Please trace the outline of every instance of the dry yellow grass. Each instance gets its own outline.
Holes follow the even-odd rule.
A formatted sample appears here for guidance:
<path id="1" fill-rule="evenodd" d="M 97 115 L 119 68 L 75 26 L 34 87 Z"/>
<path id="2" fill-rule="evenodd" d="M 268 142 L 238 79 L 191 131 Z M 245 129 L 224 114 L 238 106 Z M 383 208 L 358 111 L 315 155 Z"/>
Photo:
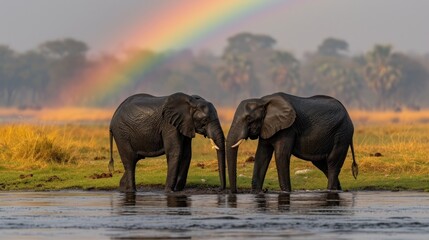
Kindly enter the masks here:
<path id="1" fill-rule="evenodd" d="M 93 137 L 89 138 L 85 137 L 87 133 L 84 128 L 76 126 L 33 125 L 23 124 L 10 124 L 8 125 L 0 125 L 0 158 L 2 165 L 8 168 L 20 170 L 25 169 L 34 169 L 43 168 L 53 163 L 59 164 L 76 163 L 82 158 L 82 150 L 93 151 L 97 149 L 97 142 Z M 94 135 L 94 132 L 88 134 Z"/>
<path id="2" fill-rule="evenodd" d="M 59 160 L 59 162 L 73 161 L 81 158 L 81 152 L 90 151 L 108 151 L 102 148 L 107 147 L 107 126 L 94 130 L 71 125 L 50 126 L 48 122 L 101 121 L 107 124 L 115 109 L 73 108 L 61 108 L 59 109 L 25 110 L 9 109 L 0 109 L 0 120 L 9 118 L 17 120 L 21 118 L 43 122 L 42 126 L 8 124 L 0 127 L 0 157 L 13 159 L 10 163 L 14 168 L 39 167 L 45 166 L 50 161 L 55 161 L 56 158 L 69 160 Z M 357 156 L 361 171 L 377 171 L 383 174 L 411 172 L 418 173 L 429 173 L 429 125 L 425 124 L 429 119 L 429 110 L 393 112 L 375 112 L 355 110 L 350 110 L 350 114 L 355 123 L 355 135 L 354 139 Z M 227 131 L 234 114 L 235 108 L 218 108 L 218 113 L 224 128 Z M 256 140 L 244 145 L 240 150 L 243 163 L 247 157 L 253 155 L 256 147 Z M 206 141 L 195 141 L 195 149 L 205 150 L 200 153 L 204 155 L 212 149 L 206 149 Z M 378 153 L 382 153 L 381 157 L 373 156 Z M 29 162 L 28 159 L 35 159 L 35 163 Z M 213 158 L 213 166 L 217 162 Z M 9 152 L 6 154 L 6 146 Z M 46 151 L 40 151 L 43 147 Z M 39 161 L 42 157 L 45 161 Z"/>
<path id="3" fill-rule="evenodd" d="M 117 187 L 121 174 L 119 173 L 104 181 L 87 178 L 95 173 L 104 173 L 108 171 L 107 165 L 109 158 L 108 123 L 90 124 L 53 124 L 49 125 L 23 124 L 6 124 L 0 125 L 0 169 L 1 173 L 0 188 L 7 189 L 54 189 L 83 187 L 93 188 L 94 186 L 111 188 Z M 347 158 L 340 176 L 346 187 L 364 189 L 371 187 L 386 189 L 426 189 L 429 173 L 429 124 L 391 124 L 356 124 L 354 143 L 357 161 L 359 165 L 360 172 L 357 182 L 352 178 L 350 170 L 351 162 L 351 153 Z M 216 156 L 207 139 L 197 136 L 193 142 L 193 157 L 188 181 L 194 184 L 201 183 L 201 179 L 208 180 L 212 187 L 218 183 L 218 177 Z M 323 189 L 327 179 L 309 162 L 293 158 L 291 162 L 291 175 L 295 189 Z M 139 183 L 160 185 L 164 183 L 166 174 L 166 166 L 165 155 L 155 159 L 149 159 L 139 162 L 136 176 Z M 237 174 L 240 186 L 249 188 L 253 171 L 253 163 L 245 161 L 251 156 L 255 155 L 257 141 L 247 141 L 240 146 Z M 267 186 L 274 189 L 278 189 L 275 161 L 271 161 L 266 180 Z M 116 170 L 122 171 L 122 165 L 115 146 L 114 151 Z M 34 174 L 33 178 L 20 180 L 20 174 Z M 50 183 L 46 182 L 54 175 L 63 180 Z M 297 170 L 309 170 L 307 175 L 295 175 Z M 228 125 L 224 128 L 227 132 Z"/>
<path id="4" fill-rule="evenodd" d="M 354 140 L 360 168 L 362 171 L 375 172 L 386 175 L 395 173 L 402 174 L 429 174 L 429 124 L 413 124 L 409 125 L 403 124 L 385 124 L 383 125 L 361 125 L 356 128 Z"/>

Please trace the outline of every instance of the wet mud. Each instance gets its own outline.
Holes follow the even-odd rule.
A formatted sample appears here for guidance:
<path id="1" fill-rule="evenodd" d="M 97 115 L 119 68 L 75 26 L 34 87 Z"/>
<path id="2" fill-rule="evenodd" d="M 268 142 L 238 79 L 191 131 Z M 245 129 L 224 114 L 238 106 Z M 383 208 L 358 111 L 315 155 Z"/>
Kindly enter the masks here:
<path id="1" fill-rule="evenodd" d="M 48 238 L 65 239 L 191 239 L 282 239 L 287 238 L 304 239 L 427 239 L 429 232 L 429 193 L 419 192 L 345 192 L 339 193 L 317 192 L 272 193 L 260 194 L 203 194 L 190 190 L 182 193 L 166 194 L 160 191 L 140 192 L 133 194 L 125 194 L 117 192 L 95 192 L 73 191 L 45 192 L 0 192 L 0 230 L 2 239 L 44 239 Z"/>

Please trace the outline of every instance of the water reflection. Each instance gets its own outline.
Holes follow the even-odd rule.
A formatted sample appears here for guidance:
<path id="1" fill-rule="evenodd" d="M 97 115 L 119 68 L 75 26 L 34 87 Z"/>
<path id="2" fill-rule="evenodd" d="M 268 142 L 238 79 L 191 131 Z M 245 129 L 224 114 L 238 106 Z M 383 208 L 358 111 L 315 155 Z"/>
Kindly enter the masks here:
<path id="1" fill-rule="evenodd" d="M 237 195 L 235 194 L 220 194 L 218 195 L 217 196 L 217 207 L 222 208 L 237 208 Z"/>
<path id="2" fill-rule="evenodd" d="M 266 194 L 256 194 L 255 197 L 256 208 L 260 211 L 264 212 L 269 208 L 268 206 L 267 199 L 265 195 Z"/>
<path id="3" fill-rule="evenodd" d="M 269 194 L 254 194 L 254 200 L 255 208 L 260 212 L 265 212 L 269 211 L 274 212 L 285 212 L 298 209 L 301 211 L 313 211 L 322 208 L 326 211 L 332 210 L 335 211 L 334 207 L 343 206 L 351 206 L 353 200 L 349 198 L 341 198 L 340 193 L 330 192 L 320 192 L 322 193 L 304 194 L 293 194 L 289 193 Z"/>
<path id="4" fill-rule="evenodd" d="M 174 238 L 219 239 L 248 238 L 269 239 L 298 238 L 341 239 L 345 238 L 358 239 L 366 238 L 377 239 L 386 239 L 395 234 L 404 234 L 397 239 L 426 239 L 429 231 L 429 194 L 420 192 L 344 192 L 340 193 L 322 192 L 304 192 L 253 194 L 166 194 L 159 192 L 141 192 L 130 194 L 123 194 L 116 192 L 71 192 L 46 192 L 36 193 L 26 192 L 0 193 L 0 229 L 3 239 L 21 239 L 27 237 L 37 239 L 49 236 L 60 239 L 87 239 L 104 238 L 131 239 Z M 368 233 L 374 234 L 362 236 Z"/>
<path id="5" fill-rule="evenodd" d="M 278 211 L 281 212 L 285 212 L 290 210 L 290 193 L 281 193 L 279 194 L 278 195 Z"/>
<path id="6" fill-rule="evenodd" d="M 166 203 L 168 208 L 167 213 L 169 215 L 190 215 L 192 214 L 190 210 L 191 208 L 191 202 L 187 195 L 183 195 L 170 194 L 166 196 Z"/>
<path id="7" fill-rule="evenodd" d="M 116 213 L 120 215 L 125 215 L 150 214 L 156 212 L 160 214 L 175 215 L 190 215 L 191 203 L 189 196 L 181 194 L 151 194 L 129 193 L 121 193 L 119 196 L 118 201 L 113 200 L 112 205 L 112 210 Z"/>
<path id="8" fill-rule="evenodd" d="M 167 195 L 166 199 L 167 205 L 167 207 L 174 208 L 182 208 L 191 207 L 191 202 L 187 195 Z"/>
<path id="9" fill-rule="evenodd" d="M 338 193 L 331 192 L 327 192 L 329 193 L 326 193 L 326 206 L 339 206 L 341 205 L 341 201 L 340 196 Z"/>
<path id="10" fill-rule="evenodd" d="M 199 211 L 210 208 L 215 209 L 246 209 L 246 211 L 258 213 L 283 213 L 292 211 L 307 212 L 310 214 L 324 213 L 329 214 L 347 214 L 347 209 L 353 206 L 353 195 L 345 193 L 325 192 L 317 192 L 315 193 L 292 193 L 264 194 L 237 194 L 200 195 L 172 194 L 134 193 L 120 194 L 119 199 L 112 204 L 113 211 L 121 215 L 144 214 L 151 214 L 178 215 L 192 215 L 192 211 Z M 337 209 L 341 206 L 341 210 Z"/>
<path id="11" fill-rule="evenodd" d="M 123 196 L 124 196 L 122 205 L 125 206 L 135 206 L 136 204 L 136 193 L 132 192 L 133 193 L 124 193 Z"/>

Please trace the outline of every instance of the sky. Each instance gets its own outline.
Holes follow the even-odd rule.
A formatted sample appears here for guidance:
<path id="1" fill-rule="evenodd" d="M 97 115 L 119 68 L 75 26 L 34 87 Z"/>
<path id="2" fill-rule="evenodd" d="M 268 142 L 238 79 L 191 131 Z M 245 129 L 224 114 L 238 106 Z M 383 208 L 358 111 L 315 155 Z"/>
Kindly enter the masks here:
<path id="1" fill-rule="evenodd" d="M 192 43 L 191 47 L 197 50 L 208 49 L 220 54 L 226 45 L 226 38 L 238 32 L 247 32 L 270 35 L 277 40 L 276 48 L 290 51 L 299 56 L 306 52 L 315 51 L 325 38 L 333 37 L 348 41 L 350 53 L 362 53 L 369 50 L 376 44 L 392 44 L 395 50 L 410 53 L 429 54 L 429 1 L 425 0 L 279 0 L 282 4 L 259 11 L 253 10 L 222 25 L 207 39 Z M 18 51 L 25 51 L 35 48 L 45 41 L 71 37 L 86 42 L 94 55 L 107 51 L 111 53 L 136 47 L 163 50 L 158 46 L 137 46 L 128 38 L 141 26 L 149 24 L 154 17 L 166 11 L 179 1 L 147 0 L 32 0 L 0 0 L 0 45 L 6 45 Z M 180 0 L 183 2 L 196 1 L 198 0 Z M 171 24 L 172 28 L 176 25 L 173 20 Z"/>

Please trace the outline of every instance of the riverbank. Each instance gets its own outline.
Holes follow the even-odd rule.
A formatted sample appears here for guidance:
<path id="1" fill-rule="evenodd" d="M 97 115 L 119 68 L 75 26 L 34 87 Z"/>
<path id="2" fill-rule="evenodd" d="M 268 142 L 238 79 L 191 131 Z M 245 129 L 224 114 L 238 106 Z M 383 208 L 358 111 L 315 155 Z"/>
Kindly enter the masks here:
<path id="1" fill-rule="evenodd" d="M 110 190 L 117 189 L 123 170 L 116 148 L 114 146 L 115 172 L 110 174 L 107 167 L 109 159 L 108 125 L 104 123 L 82 123 L 51 125 L 17 124 L 0 125 L 0 191 L 19 190 L 33 190 L 40 191 L 70 189 L 94 190 Z M 350 168 L 352 161 L 350 151 L 340 174 L 340 180 L 344 190 L 420 190 L 429 191 L 429 123 L 409 124 L 387 123 L 385 124 L 355 124 L 354 146 L 359 167 L 359 175 L 357 180 L 353 179 Z M 188 188 L 217 189 L 219 185 L 218 168 L 215 152 L 207 139 L 197 136 L 193 141 L 193 156 L 187 182 Z M 324 175 L 309 162 L 295 158 L 291 159 L 291 178 L 293 190 L 326 190 L 327 180 Z M 136 179 L 138 187 L 143 190 L 148 187 L 157 187 L 161 189 L 165 182 L 167 166 L 165 156 L 142 160 L 137 164 Z M 250 188 L 253 169 L 252 159 L 258 142 L 248 140 L 240 148 L 238 162 L 238 187 L 246 192 Z M 272 191 L 279 190 L 275 161 L 271 161 L 263 188 Z"/>

